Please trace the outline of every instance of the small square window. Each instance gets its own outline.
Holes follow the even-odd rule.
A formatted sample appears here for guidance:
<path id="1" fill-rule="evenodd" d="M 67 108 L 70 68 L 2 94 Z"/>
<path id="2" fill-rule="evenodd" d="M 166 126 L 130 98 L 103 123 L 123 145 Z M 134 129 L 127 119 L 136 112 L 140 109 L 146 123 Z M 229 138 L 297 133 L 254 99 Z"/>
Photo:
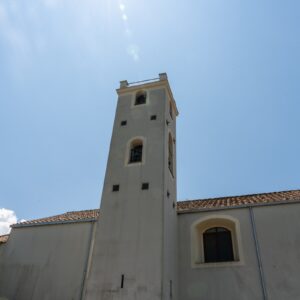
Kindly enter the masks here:
<path id="1" fill-rule="evenodd" d="M 142 190 L 148 190 L 149 188 L 149 183 L 142 183 Z"/>
<path id="2" fill-rule="evenodd" d="M 127 121 L 126 120 L 122 120 L 124 121 L 121 121 L 121 126 L 126 126 L 127 125 Z"/>
<path id="3" fill-rule="evenodd" d="M 157 118 L 157 116 L 156 115 L 152 115 L 150 118 L 150 120 L 156 120 Z"/>
<path id="4" fill-rule="evenodd" d="M 114 192 L 119 191 L 119 185 L 113 185 L 112 190 Z"/>

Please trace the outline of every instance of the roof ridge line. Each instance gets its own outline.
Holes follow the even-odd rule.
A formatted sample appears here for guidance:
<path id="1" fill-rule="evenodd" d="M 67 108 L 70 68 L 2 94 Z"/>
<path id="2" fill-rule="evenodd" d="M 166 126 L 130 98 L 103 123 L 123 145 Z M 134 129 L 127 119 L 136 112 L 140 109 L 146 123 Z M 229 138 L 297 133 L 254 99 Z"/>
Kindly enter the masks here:
<path id="1" fill-rule="evenodd" d="M 277 191 L 271 192 L 258 193 L 250 194 L 245 194 L 232 196 L 228 196 L 214 197 L 198 199 L 186 200 L 180 200 L 177 202 L 186 202 L 193 201 L 218 200 L 231 198 L 248 197 L 253 196 L 266 195 L 275 194 L 291 192 L 299 191 L 300 193 L 300 189 L 294 189 L 292 190 Z"/>
<path id="2" fill-rule="evenodd" d="M 78 210 L 68 211 L 64 213 L 61 214 L 74 213 L 89 211 L 96 211 L 101 209 L 99 208 L 94 208 L 96 209 L 92 209 Z"/>

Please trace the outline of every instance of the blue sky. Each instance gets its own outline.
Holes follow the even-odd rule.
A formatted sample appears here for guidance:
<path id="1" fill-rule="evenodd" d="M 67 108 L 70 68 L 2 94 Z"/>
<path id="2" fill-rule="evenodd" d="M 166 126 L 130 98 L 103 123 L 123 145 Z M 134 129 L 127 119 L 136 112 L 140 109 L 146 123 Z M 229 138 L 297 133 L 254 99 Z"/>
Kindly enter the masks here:
<path id="1" fill-rule="evenodd" d="M 0 0 L 0 208 L 13 211 L 20 220 L 47 216 L 68 211 L 95 208 L 99 205 L 116 103 L 116 90 L 119 80 L 135 81 L 156 77 L 159 72 L 167 72 L 179 110 L 177 144 L 178 196 L 180 200 L 275 191 L 300 188 L 299 132 L 300 92 L 300 1 L 282 1 L 192 0 L 188 1 L 82 0 Z"/>

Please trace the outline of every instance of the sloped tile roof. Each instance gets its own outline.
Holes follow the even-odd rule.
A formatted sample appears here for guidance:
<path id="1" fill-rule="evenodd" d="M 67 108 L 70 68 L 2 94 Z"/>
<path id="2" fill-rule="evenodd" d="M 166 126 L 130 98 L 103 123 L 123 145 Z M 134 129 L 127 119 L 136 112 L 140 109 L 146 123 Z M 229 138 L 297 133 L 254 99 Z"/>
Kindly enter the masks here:
<path id="1" fill-rule="evenodd" d="M 12 227 L 28 226 L 33 225 L 38 225 L 56 223 L 64 223 L 80 221 L 88 221 L 95 220 L 98 218 L 99 214 L 99 209 L 93 209 L 91 210 L 73 211 L 49 217 L 31 220 L 19 223 L 12 225 Z"/>
<path id="2" fill-rule="evenodd" d="M 300 201 L 300 190 L 292 190 L 290 191 L 284 191 L 268 193 L 257 194 L 234 196 L 215 198 L 186 201 L 177 202 L 177 210 L 179 213 L 200 210 L 237 207 L 253 205 L 278 203 L 281 202 Z"/>
<path id="3" fill-rule="evenodd" d="M 292 190 L 290 191 L 284 191 L 268 193 L 234 196 L 215 198 L 203 199 L 177 202 L 177 213 L 183 213 L 212 209 L 229 208 L 240 207 L 252 205 L 267 204 L 286 202 L 300 201 L 300 190 Z M 73 211 L 55 216 L 37 219 L 23 222 L 12 225 L 12 227 L 18 227 L 40 225 L 75 222 L 94 221 L 99 217 L 100 209 L 91 209 L 93 210 Z"/>
<path id="4" fill-rule="evenodd" d="M 9 237 L 9 234 L 5 235 L 1 235 L 0 238 L 0 244 L 5 243 L 6 243 Z"/>

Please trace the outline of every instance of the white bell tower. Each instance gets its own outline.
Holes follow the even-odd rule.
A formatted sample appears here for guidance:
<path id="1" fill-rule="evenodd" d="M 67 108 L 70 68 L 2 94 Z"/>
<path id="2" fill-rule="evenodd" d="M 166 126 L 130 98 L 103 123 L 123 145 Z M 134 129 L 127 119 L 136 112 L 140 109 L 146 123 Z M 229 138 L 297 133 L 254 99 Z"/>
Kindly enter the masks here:
<path id="1" fill-rule="evenodd" d="M 118 91 L 118 100 L 101 202 L 100 213 L 95 234 L 93 252 L 84 295 L 85 300 L 177 300 L 177 232 L 176 195 L 176 118 L 178 113 L 166 73 L 161 73 L 157 79 L 130 84 L 126 81 L 121 81 Z"/>

